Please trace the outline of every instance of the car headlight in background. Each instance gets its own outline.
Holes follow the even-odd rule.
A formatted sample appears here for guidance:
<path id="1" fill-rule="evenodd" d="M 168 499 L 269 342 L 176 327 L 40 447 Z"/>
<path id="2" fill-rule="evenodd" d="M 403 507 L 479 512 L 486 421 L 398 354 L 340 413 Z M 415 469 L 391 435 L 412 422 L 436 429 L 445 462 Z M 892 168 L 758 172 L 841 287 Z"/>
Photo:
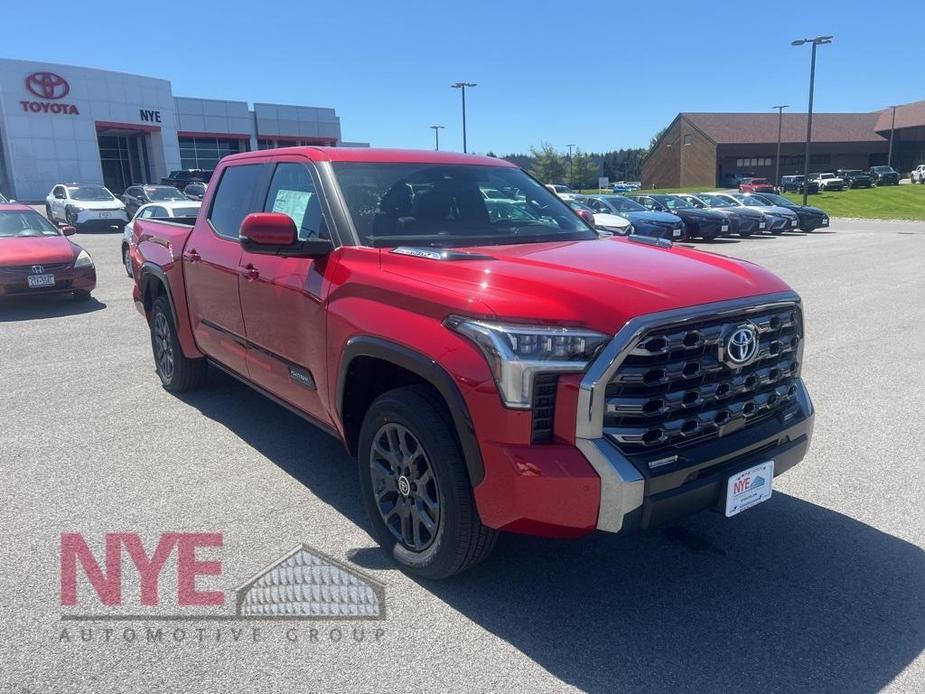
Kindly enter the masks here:
<path id="1" fill-rule="evenodd" d="M 86 250 L 81 250 L 76 259 L 74 263 L 74 267 L 77 268 L 93 267 L 94 265 L 91 257 Z"/>
<path id="2" fill-rule="evenodd" d="M 534 374 L 540 372 L 581 372 L 611 338 L 611 336 L 581 328 L 540 326 L 498 323 L 450 315 L 444 322 L 447 327 L 471 339 L 480 349 L 487 360 L 505 405 L 511 408 L 527 409 L 531 406 Z"/>

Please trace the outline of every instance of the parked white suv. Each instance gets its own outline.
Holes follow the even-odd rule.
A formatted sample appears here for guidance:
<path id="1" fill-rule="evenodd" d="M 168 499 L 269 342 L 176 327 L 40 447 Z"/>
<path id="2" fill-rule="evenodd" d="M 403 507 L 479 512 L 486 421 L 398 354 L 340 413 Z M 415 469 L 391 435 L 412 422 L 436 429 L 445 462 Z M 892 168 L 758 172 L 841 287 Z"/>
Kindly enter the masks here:
<path id="1" fill-rule="evenodd" d="M 124 204 L 106 188 L 97 184 L 73 184 L 56 184 L 47 197 L 45 206 L 47 218 L 53 223 L 63 223 L 79 228 L 92 226 L 99 227 L 108 227 L 117 226 L 121 228 L 128 222 L 128 216 Z"/>
<path id="2" fill-rule="evenodd" d="M 832 173 L 818 173 L 820 174 L 811 175 L 810 180 L 815 180 L 819 185 L 820 191 L 825 190 L 843 190 L 845 187 L 845 180 Z"/>
<path id="3" fill-rule="evenodd" d="M 176 201 L 162 201 L 143 205 L 139 207 L 134 217 L 124 226 L 121 252 L 123 264 L 129 277 L 133 277 L 130 255 L 130 245 L 133 233 L 134 223 L 137 219 L 191 217 L 197 217 L 202 203 L 197 200 Z"/>
<path id="4" fill-rule="evenodd" d="M 915 168 L 911 173 L 911 181 L 914 185 L 914 183 L 925 184 L 925 164 L 918 164 Z"/>

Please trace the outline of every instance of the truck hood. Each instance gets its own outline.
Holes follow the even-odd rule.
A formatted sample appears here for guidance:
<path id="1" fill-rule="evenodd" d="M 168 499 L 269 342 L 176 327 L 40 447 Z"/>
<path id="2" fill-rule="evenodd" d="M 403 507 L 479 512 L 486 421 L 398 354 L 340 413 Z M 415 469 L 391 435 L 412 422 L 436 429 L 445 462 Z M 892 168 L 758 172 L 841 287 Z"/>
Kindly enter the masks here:
<path id="1" fill-rule="evenodd" d="M 632 317 L 659 311 L 788 290 L 787 285 L 773 274 L 751 263 L 677 246 L 666 249 L 619 237 L 598 240 L 493 246 L 451 250 L 443 260 L 386 249 L 381 251 L 382 270 L 441 289 L 450 311 L 483 317 L 578 325 L 613 334 Z M 424 254 L 433 255 L 433 249 L 425 249 Z"/>
<path id="2" fill-rule="evenodd" d="M 0 266 L 16 266 L 36 264 L 44 264 L 72 262 L 81 249 L 64 236 L 45 236 L 43 237 L 0 237 Z"/>

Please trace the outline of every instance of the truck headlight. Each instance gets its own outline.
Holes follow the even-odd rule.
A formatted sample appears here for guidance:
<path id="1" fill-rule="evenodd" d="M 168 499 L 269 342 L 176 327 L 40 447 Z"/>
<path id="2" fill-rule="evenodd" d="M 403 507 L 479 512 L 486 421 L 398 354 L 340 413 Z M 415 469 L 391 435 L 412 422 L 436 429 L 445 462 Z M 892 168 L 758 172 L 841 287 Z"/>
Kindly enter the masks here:
<path id="1" fill-rule="evenodd" d="M 76 259 L 74 263 L 75 268 L 89 267 L 93 267 L 94 264 L 91 257 L 86 250 L 81 250 Z"/>
<path id="2" fill-rule="evenodd" d="M 505 405 L 510 408 L 529 409 L 532 403 L 533 375 L 538 372 L 580 373 L 610 340 L 612 336 L 580 328 L 540 326 L 498 323 L 450 315 L 444 322 L 447 327 L 469 338 L 480 348 L 488 363 Z"/>

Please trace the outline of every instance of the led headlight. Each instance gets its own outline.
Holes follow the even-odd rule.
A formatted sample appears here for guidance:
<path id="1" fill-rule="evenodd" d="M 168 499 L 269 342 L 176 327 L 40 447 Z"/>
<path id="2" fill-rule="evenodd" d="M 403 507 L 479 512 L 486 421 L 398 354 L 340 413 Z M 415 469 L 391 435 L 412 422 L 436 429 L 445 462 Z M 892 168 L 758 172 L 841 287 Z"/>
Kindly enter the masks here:
<path id="1" fill-rule="evenodd" d="M 76 259 L 74 263 L 75 268 L 89 267 L 93 267 L 93 262 L 91 257 L 86 250 L 81 250 Z"/>
<path id="2" fill-rule="evenodd" d="M 539 326 L 497 323 L 450 315 L 444 322 L 447 327 L 471 339 L 480 349 L 487 360 L 505 405 L 512 408 L 529 409 L 532 401 L 533 377 L 536 372 L 581 372 L 612 336 L 580 328 Z"/>

